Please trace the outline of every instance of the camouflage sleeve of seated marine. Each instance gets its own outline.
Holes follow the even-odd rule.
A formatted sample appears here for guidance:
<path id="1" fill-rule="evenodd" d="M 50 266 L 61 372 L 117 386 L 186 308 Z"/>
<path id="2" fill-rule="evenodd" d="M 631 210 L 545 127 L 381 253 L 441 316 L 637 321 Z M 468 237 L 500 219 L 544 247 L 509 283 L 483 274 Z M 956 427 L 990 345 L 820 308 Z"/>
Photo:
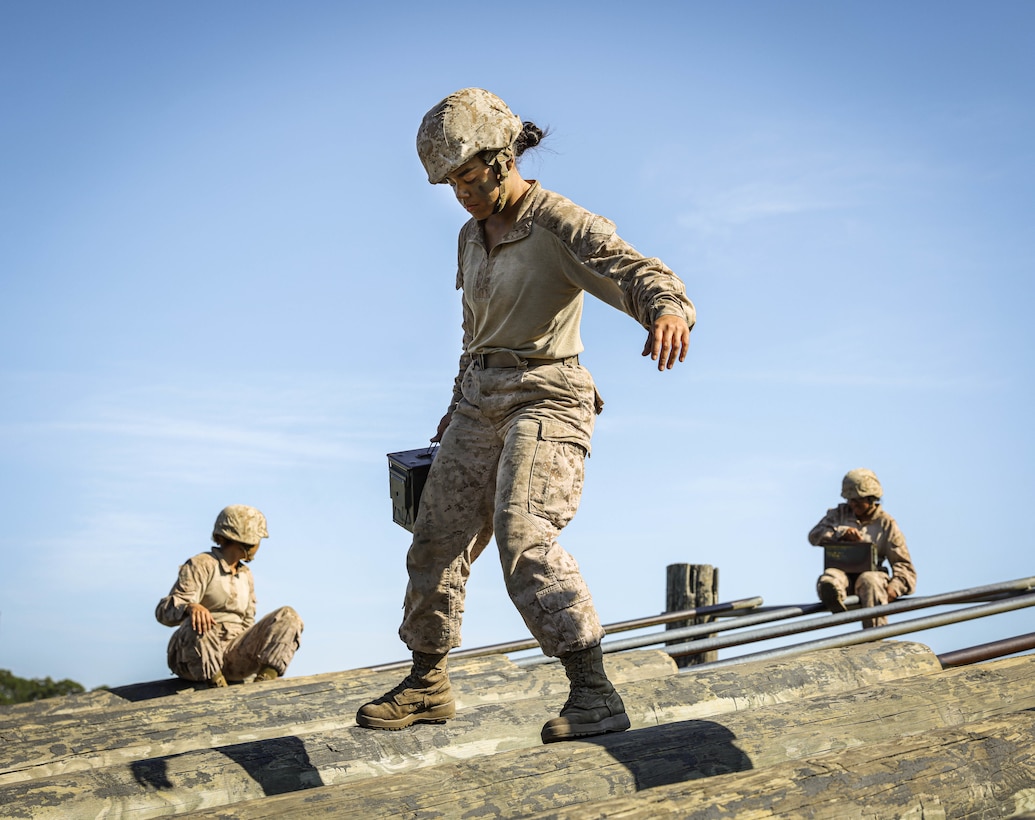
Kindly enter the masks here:
<path id="1" fill-rule="evenodd" d="M 187 605 L 200 602 L 215 572 L 215 561 L 207 553 L 191 558 L 180 567 L 178 577 L 168 594 L 159 601 L 155 611 L 155 618 L 164 625 L 174 627 L 181 623 L 186 613 Z"/>

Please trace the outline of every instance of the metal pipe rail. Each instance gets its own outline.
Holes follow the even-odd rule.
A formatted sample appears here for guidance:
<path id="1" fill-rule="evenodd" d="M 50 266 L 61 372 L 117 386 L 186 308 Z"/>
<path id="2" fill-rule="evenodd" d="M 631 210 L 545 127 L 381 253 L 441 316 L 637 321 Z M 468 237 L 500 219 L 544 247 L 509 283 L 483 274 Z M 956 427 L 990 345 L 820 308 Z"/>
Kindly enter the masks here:
<path id="1" fill-rule="evenodd" d="M 900 613 L 925 608 L 980 599 L 999 599 L 1005 596 L 1011 597 L 1035 587 L 1035 576 L 1007 582 L 970 588 L 932 596 L 904 598 L 882 606 L 855 609 L 850 611 L 721 637 L 705 637 L 720 632 L 774 620 L 781 620 L 803 614 L 807 608 L 813 611 L 825 609 L 821 605 L 772 609 L 756 614 L 738 616 L 725 623 L 711 623 L 640 636 L 632 639 L 602 643 L 604 653 L 657 644 L 669 644 L 663 648 L 674 657 L 690 655 L 817 630 L 840 626 L 874 616 Z M 529 666 L 557 660 L 541 655 L 515 660 L 518 666 Z M 680 644 L 670 644 L 673 637 L 699 638 Z M 859 599 L 853 595 L 846 603 L 855 603 Z M 874 630 L 864 630 L 872 634 Z"/>
<path id="2" fill-rule="evenodd" d="M 981 604 L 973 607 L 953 610 L 949 612 L 894 624 L 857 631 L 832 637 L 697 665 L 693 669 L 714 669 L 757 660 L 773 660 L 825 649 L 840 648 L 883 639 L 1010 611 L 1035 605 L 1035 592 L 1019 594 L 995 603 Z"/>
<path id="3" fill-rule="evenodd" d="M 763 598 L 757 596 L 716 604 L 613 623 L 604 626 L 604 630 L 609 634 L 702 617 L 709 617 L 755 609 L 763 604 Z M 495 654 L 501 654 L 537 648 L 540 644 L 533 637 L 463 650 L 456 650 L 450 653 L 450 660 L 478 657 Z M 387 671 L 411 666 L 412 660 L 403 660 L 364 668 L 368 671 Z M 676 638 L 679 630 L 672 630 L 668 634 Z M 713 628 L 703 634 L 710 634 Z"/>
<path id="4" fill-rule="evenodd" d="M 981 597 L 1014 597 L 1035 588 L 1035 576 L 1007 582 L 971 588 L 932 596 L 899 599 L 892 603 L 874 607 L 860 608 L 848 612 L 829 615 L 801 622 L 752 631 L 729 638 L 708 639 L 667 647 L 666 651 L 676 657 L 709 651 L 842 625 L 872 617 L 895 614 L 948 604 L 972 601 Z M 875 628 L 864 631 L 873 635 Z"/>
<path id="5" fill-rule="evenodd" d="M 947 668 L 966 665 L 1027 651 L 1035 648 L 1035 632 L 1026 634 L 974 646 L 938 655 L 937 657 L 943 668 Z"/>
<path id="6" fill-rule="evenodd" d="M 676 657 L 683 656 L 847 624 L 875 615 L 887 615 L 954 603 L 978 601 L 994 601 L 1016 597 L 1018 593 L 1035 588 L 1035 576 L 996 584 L 981 586 L 938 595 L 903 598 L 884 606 L 852 609 L 847 612 L 808 619 L 803 623 L 799 622 L 722 637 L 707 637 L 718 633 L 758 624 L 826 611 L 821 603 L 765 608 L 762 597 L 747 598 L 675 612 L 665 613 L 604 625 L 608 634 L 704 617 L 721 617 L 730 619 L 643 635 L 635 638 L 604 642 L 601 649 L 606 653 L 666 643 L 664 650 Z M 537 648 L 539 643 L 532 637 L 518 640 L 450 652 L 451 660 L 517 652 Z M 408 668 L 413 661 L 407 659 L 365 668 L 368 672 Z M 516 665 L 525 666 L 553 662 L 557 660 L 540 654 L 515 660 Z M 873 628 L 862 632 L 864 641 L 880 639 Z M 857 596 L 851 596 L 844 601 L 849 608 L 858 605 Z M 681 644 L 672 644 L 673 640 L 694 639 Z M 740 614 L 751 609 L 748 615 Z"/>
<path id="7" fill-rule="evenodd" d="M 750 614 L 739 615 L 724 622 L 712 622 L 658 632 L 654 632 L 632 638 L 602 643 L 602 652 L 607 653 L 623 651 L 663 643 L 670 644 L 677 640 L 706 638 L 717 633 L 794 617 L 826 610 L 824 604 L 790 606 L 781 608 L 769 607 L 762 611 L 753 610 Z M 528 666 L 555 661 L 557 659 L 541 655 L 515 660 L 518 666 Z M 849 596 L 844 603 L 850 606 L 858 604 L 858 596 Z M 665 650 L 674 655 L 670 646 Z M 681 654 L 698 654 L 701 650 L 696 650 L 692 653 Z M 674 644 L 678 647 L 683 644 Z"/>

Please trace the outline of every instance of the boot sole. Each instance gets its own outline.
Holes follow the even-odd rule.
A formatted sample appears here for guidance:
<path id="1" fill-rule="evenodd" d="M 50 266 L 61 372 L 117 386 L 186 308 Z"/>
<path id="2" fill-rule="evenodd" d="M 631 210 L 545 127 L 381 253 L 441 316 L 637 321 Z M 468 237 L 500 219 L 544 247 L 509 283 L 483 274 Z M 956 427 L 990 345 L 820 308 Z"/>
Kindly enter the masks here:
<path id="1" fill-rule="evenodd" d="M 455 706 L 449 706 L 416 713 L 396 719 L 386 719 L 356 714 L 357 725 L 363 728 L 380 729 L 393 731 L 400 730 L 417 723 L 434 724 L 443 724 L 449 719 L 455 717 Z"/>
<path id="2" fill-rule="evenodd" d="M 846 612 L 847 608 L 836 589 L 832 587 L 825 587 L 820 590 L 820 601 L 827 607 L 829 611 L 835 614 L 839 613 Z"/>
<path id="3" fill-rule="evenodd" d="M 626 731 L 632 726 L 628 714 L 623 714 L 613 716 L 592 724 L 574 724 L 551 726 L 544 726 L 541 736 L 544 744 L 572 739 Z"/>

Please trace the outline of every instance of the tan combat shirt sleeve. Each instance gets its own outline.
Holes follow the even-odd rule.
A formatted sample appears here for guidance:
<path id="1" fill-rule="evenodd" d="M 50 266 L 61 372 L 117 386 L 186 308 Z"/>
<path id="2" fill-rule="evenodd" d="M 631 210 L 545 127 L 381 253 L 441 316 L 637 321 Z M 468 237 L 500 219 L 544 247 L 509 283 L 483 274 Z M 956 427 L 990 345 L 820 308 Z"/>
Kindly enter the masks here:
<path id="1" fill-rule="evenodd" d="M 241 565 L 235 574 L 222 557 L 221 550 L 215 546 L 210 552 L 194 556 L 180 567 L 178 577 L 169 594 L 160 600 L 155 611 L 156 619 L 164 625 L 174 627 L 182 623 L 189 603 L 200 603 L 208 609 L 217 623 L 248 629 L 254 622 L 256 607 L 253 578 L 249 569 Z"/>
<path id="2" fill-rule="evenodd" d="M 899 595 L 907 595 L 912 593 L 916 590 L 917 576 L 905 539 L 894 518 L 888 514 L 881 507 L 880 516 L 883 536 L 878 546 L 882 557 L 886 559 L 891 567 L 892 577 L 889 583 L 889 587 L 894 585 L 897 589 Z"/>
<path id="3" fill-rule="evenodd" d="M 825 515 L 810 531 L 808 535 L 809 542 L 817 547 L 841 541 L 844 537 L 847 530 L 864 528 L 847 504 L 841 504 L 834 508 L 828 509 Z M 879 539 L 871 539 L 875 541 Z"/>
<path id="4" fill-rule="evenodd" d="M 695 306 L 687 297 L 682 281 L 657 258 L 645 257 L 617 234 L 615 224 L 563 200 L 568 207 L 562 210 L 565 217 L 557 226 L 556 233 L 585 267 L 573 269 L 573 278 L 584 290 L 633 317 L 646 329 L 650 329 L 661 315 L 674 315 L 683 318 L 692 330 L 696 320 Z"/>

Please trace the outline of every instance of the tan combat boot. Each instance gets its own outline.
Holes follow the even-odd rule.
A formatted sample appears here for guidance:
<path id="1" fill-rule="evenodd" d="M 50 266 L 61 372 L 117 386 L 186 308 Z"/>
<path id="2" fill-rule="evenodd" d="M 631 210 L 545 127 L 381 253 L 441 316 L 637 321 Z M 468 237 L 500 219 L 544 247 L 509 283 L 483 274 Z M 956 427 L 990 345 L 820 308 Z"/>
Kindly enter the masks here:
<path id="1" fill-rule="evenodd" d="M 409 675 L 398 685 L 380 697 L 362 706 L 355 717 L 360 727 L 394 730 L 402 729 L 415 723 L 442 723 L 455 716 L 455 705 L 446 668 L 446 654 L 429 654 L 413 651 L 413 663 Z"/>
<path id="2" fill-rule="evenodd" d="M 831 613 L 839 613 L 848 611 L 844 601 L 844 596 L 840 589 L 831 581 L 821 580 L 816 587 L 821 601 Z"/>
<path id="3" fill-rule="evenodd" d="M 254 677 L 253 682 L 257 682 L 273 680 L 277 679 L 281 675 L 274 667 L 267 665 L 262 668 Z"/>
<path id="4" fill-rule="evenodd" d="M 607 678 L 603 665 L 602 649 L 599 645 L 568 654 L 561 659 L 570 682 L 570 695 L 558 717 L 547 722 L 542 729 L 542 741 L 546 743 L 627 730 L 631 725 L 621 698 Z"/>

